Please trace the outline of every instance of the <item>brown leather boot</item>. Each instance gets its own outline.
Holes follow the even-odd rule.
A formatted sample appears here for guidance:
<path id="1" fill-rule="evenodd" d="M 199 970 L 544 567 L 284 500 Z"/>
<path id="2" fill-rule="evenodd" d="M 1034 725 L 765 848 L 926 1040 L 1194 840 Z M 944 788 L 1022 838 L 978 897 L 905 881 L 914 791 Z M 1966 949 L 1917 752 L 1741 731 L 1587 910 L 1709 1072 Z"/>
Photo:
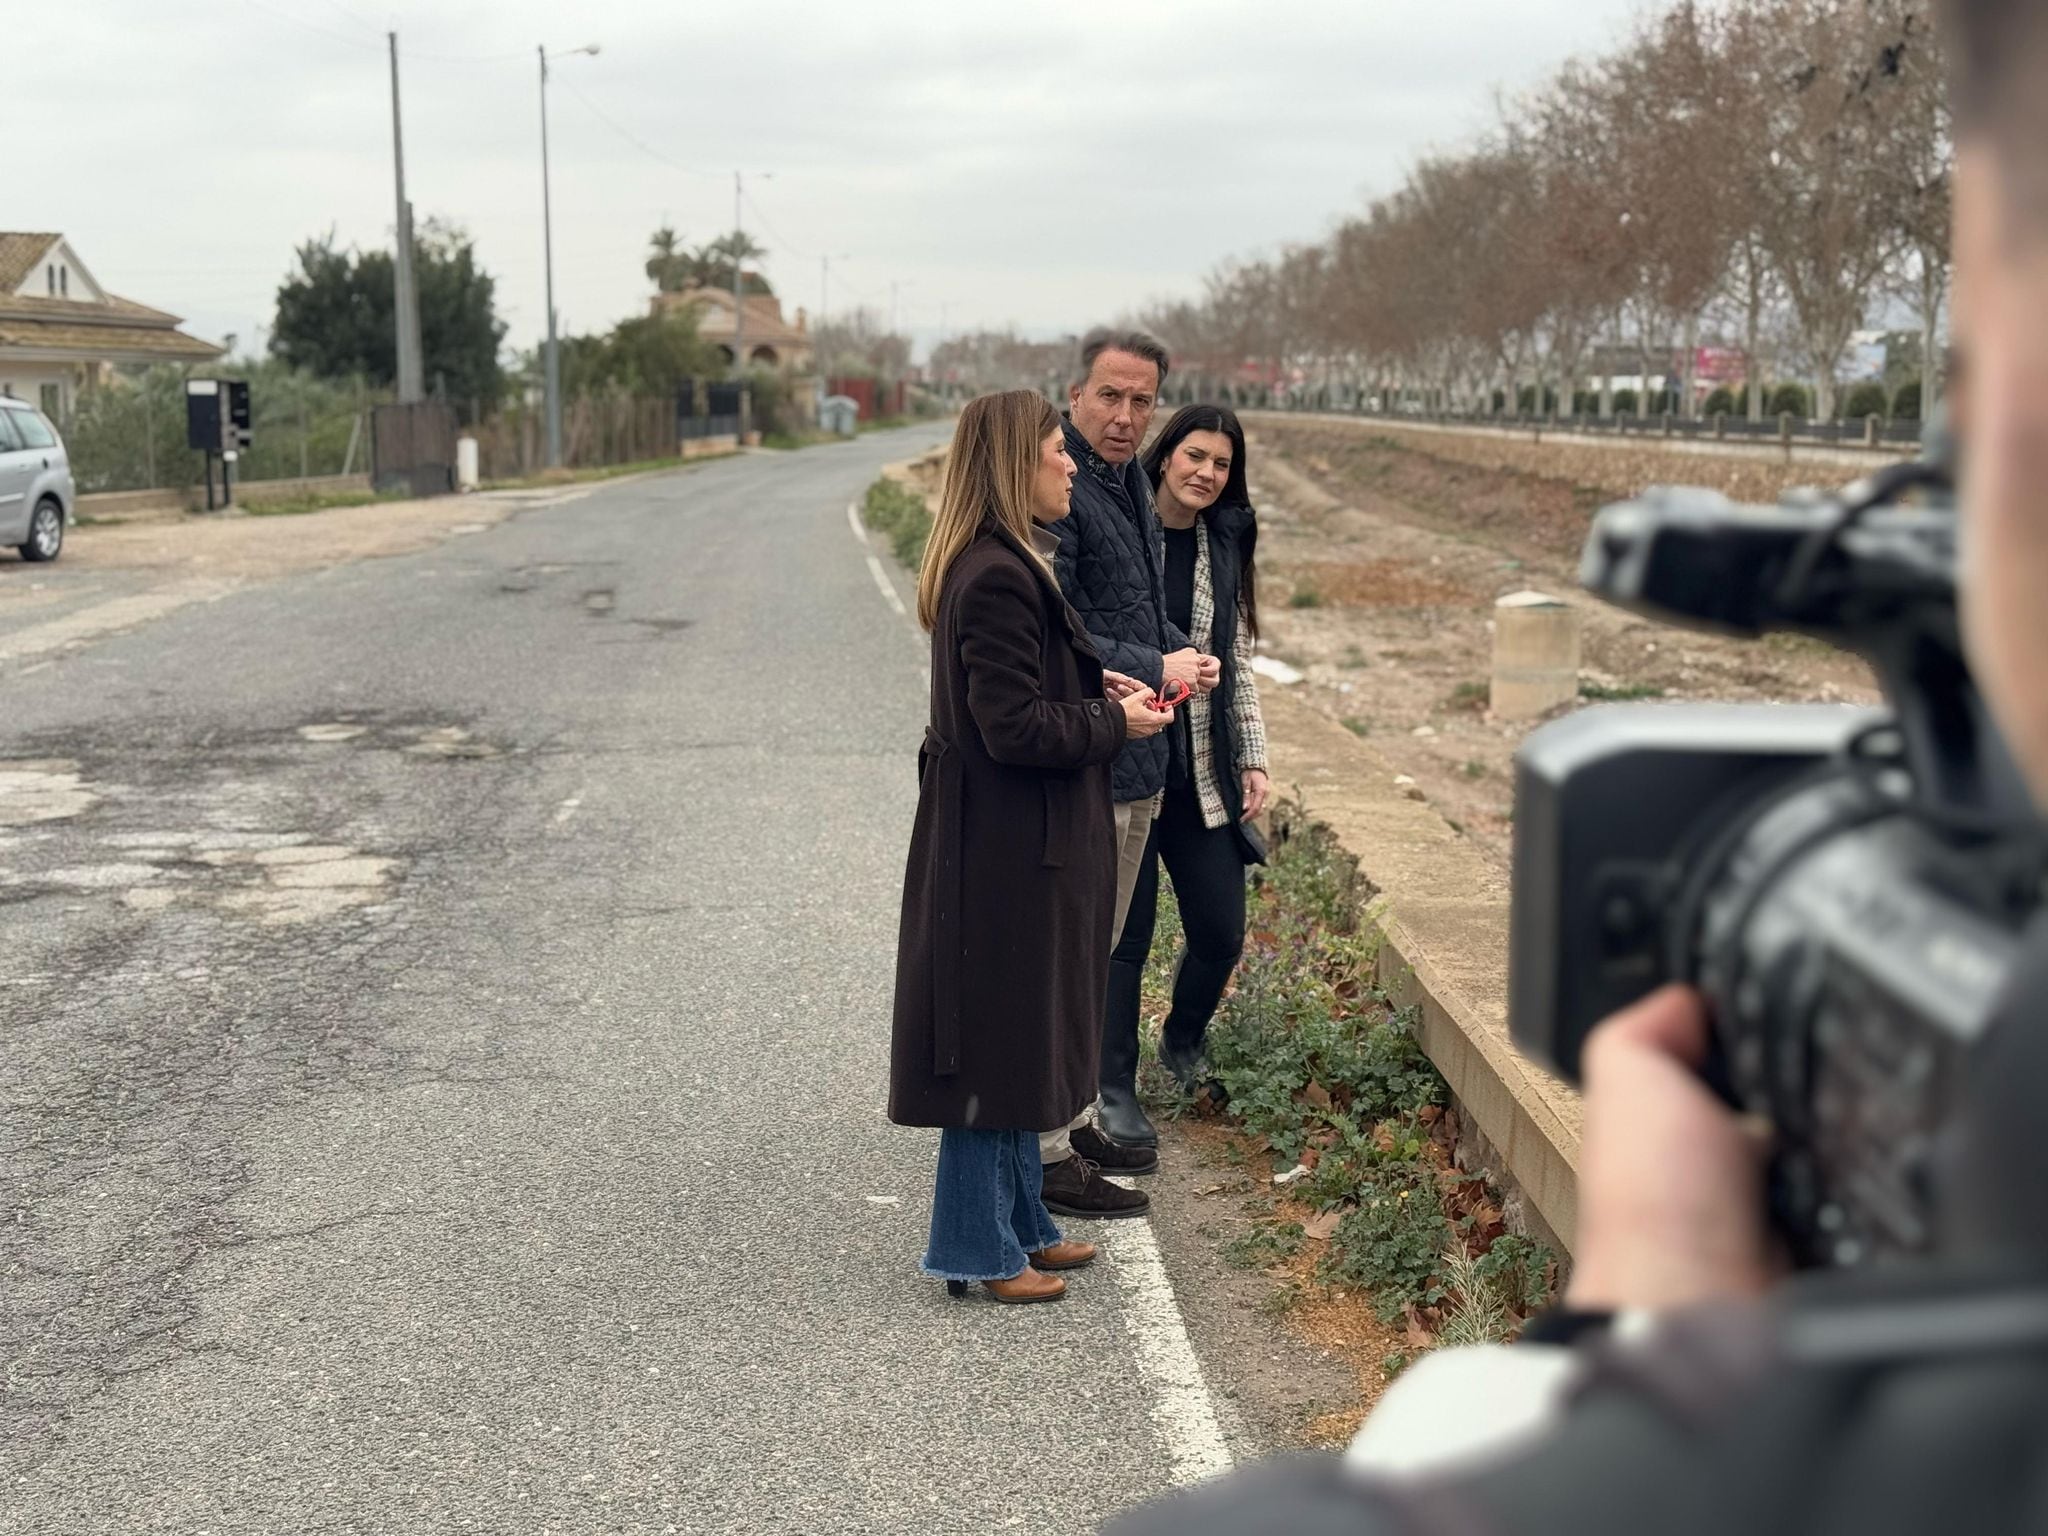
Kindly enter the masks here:
<path id="1" fill-rule="evenodd" d="M 1025 1304 L 1054 1301 L 1062 1297 L 1066 1289 L 1066 1283 L 1056 1276 L 1045 1274 L 1028 1264 L 1020 1275 L 1011 1278 L 985 1281 L 984 1286 L 994 1299 L 1005 1304 Z"/>
<path id="2" fill-rule="evenodd" d="M 1032 1268 L 1045 1272 L 1077 1269 L 1092 1263 L 1098 1252 L 1096 1245 L 1078 1240 L 1064 1240 L 1049 1247 L 1030 1254 L 1029 1259 Z"/>

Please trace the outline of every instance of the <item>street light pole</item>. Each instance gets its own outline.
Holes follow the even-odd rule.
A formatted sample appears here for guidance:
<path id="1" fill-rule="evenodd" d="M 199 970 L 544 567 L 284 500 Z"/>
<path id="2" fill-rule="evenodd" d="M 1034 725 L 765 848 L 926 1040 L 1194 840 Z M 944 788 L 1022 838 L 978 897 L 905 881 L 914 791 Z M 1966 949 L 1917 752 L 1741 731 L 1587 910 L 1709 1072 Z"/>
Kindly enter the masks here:
<path id="1" fill-rule="evenodd" d="M 388 32 L 391 83 L 396 194 L 396 227 L 394 277 L 394 304 L 396 331 L 396 393 L 399 404 L 410 404 L 424 400 L 423 363 L 415 271 L 411 205 L 406 192 L 399 81 L 398 33 Z"/>
<path id="2" fill-rule="evenodd" d="M 551 186 L 547 110 L 548 54 L 544 44 L 537 47 L 539 63 L 543 185 L 546 324 L 544 376 L 547 447 L 547 466 L 554 469 L 562 463 L 562 412 L 556 306 L 554 298 L 552 264 Z M 560 56 L 596 55 L 600 48 L 594 43 Z"/>

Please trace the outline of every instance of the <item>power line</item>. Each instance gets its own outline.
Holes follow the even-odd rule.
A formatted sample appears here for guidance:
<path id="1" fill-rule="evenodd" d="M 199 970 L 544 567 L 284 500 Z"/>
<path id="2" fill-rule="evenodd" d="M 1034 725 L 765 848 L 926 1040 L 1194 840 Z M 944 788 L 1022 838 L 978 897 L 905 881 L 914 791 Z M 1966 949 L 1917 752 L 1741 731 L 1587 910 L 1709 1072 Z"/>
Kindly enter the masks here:
<path id="1" fill-rule="evenodd" d="M 757 199 L 751 194 L 745 194 L 745 201 L 770 239 L 788 255 L 799 260 L 808 261 L 816 259 L 815 254 L 799 249 L 785 237 L 760 208 Z"/>
<path id="2" fill-rule="evenodd" d="M 370 42 L 364 39 L 332 30 L 307 21 L 291 13 L 274 9 L 258 0 L 242 0 L 245 5 L 276 20 L 285 22 L 332 42 L 381 53 L 385 46 L 382 42 Z"/>
<path id="3" fill-rule="evenodd" d="M 375 29 L 379 40 L 375 42 L 311 22 L 291 12 L 278 9 L 259 0 L 243 0 L 243 3 L 275 20 L 285 22 L 311 34 L 335 43 L 382 53 L 386 48 L 383 29 Z M 439 63 L 469 65 L 494 64 L 526 60 L 525 52 L 492 55 L 460 55 L 436 53 L 406 48 L 402 50 L 404 58 Z M 366 28 L 372 27 L 360 15 L 339 4 L 339 0 L 330 0 L 345 14 Z"/>
<path id="4" fill-rule="evenodd" d="M 558 82 L 581 102 L 598 120 L 639 151 L 665 166 L 682 174 L 696 176 L 722 177 L 723 172 L 709 172 L 683 165 L 647 144 L 607 114 L 572 82 L 564 78 Z"/>

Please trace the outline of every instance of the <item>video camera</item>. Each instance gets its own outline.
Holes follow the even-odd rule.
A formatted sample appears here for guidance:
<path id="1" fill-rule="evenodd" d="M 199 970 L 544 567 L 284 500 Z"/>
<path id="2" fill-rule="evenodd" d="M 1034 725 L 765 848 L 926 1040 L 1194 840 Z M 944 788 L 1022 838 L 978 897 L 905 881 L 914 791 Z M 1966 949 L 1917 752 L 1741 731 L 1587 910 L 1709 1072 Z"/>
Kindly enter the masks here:
<path id="1" fill-rule="evenodd" d="M 1937 459 L 1893 467 L 1836 493 L 1754 508 L 1702 489 L 1658 489 L 1598 514 L 1582 562 L 1584 586 L 1614 604 L 1672 623 L 1744 636 L 1802 633 L 1863 656 L 1874 668 L 1889 707 L 1649 705 L 1590 708 L 1535 731 L 1518 754 L 1510 969 L 1511 1026 L 1518 1045 L 1576 1082 L 1584 1039 L 1598 1021 L 1669 981 L 1700 987 L 1715 1021 L 1708 1080 L 1735 1108 L 1764 1118 L 1775 1132 L 1770 1182 L 1773 1218 L 1801 1266 L 1850 1266 L 1929 1251 L 1937 1237 L 1931 1174 L 1936 1143 L 1953 1120 L 1968 1052 L 1993 1019 L 2027 921 L 2042 906 L 2047 865 L 2040 820 L 1967 668 L 1956 604 L 1957 518 L 1952 471 Z"/>

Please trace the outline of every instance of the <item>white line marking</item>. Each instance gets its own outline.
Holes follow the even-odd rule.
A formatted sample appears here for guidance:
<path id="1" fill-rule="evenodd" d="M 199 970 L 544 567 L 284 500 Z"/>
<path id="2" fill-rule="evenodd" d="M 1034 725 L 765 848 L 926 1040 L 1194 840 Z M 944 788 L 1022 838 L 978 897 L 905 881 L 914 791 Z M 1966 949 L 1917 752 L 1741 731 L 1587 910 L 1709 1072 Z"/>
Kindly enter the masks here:
<path id="1" fill-rule="evenodd" d="M 878 558 L 871 553 L 865 559 L 877 586 L 897 616 L 907 617 L 907 610 L 888 577 Z"/>
<path id="2" fill-rule="evenodd" d="M 1234 1462 L 1148 1221 L 1118 1223 L 1101 1241 L 1114 1260 L 1112 1270 L 1124 1298 L 1123 1319 L 1133 1342 L 1139 1369 L 1151 1388 L 1150 1414 L 1159 1440 L 1168 1454 L 1173 1484 L 1183 1487 L 1230 1470 Z"/>
<path id="3" fill-rule="evenodd" d="M 866 532 L 860 519 L 857 502 L 849 501 L 847 508 L 848 523 L 857 542 L 866 548 L 868 543 Z"/>
<path id="4" fill-rule="evenodd" d="M 557 825 L 565 824 L 576 814 L 582 803 L 580 797 L 571 797 L 561 802 L 555 815 L 554 820 Z"/>

